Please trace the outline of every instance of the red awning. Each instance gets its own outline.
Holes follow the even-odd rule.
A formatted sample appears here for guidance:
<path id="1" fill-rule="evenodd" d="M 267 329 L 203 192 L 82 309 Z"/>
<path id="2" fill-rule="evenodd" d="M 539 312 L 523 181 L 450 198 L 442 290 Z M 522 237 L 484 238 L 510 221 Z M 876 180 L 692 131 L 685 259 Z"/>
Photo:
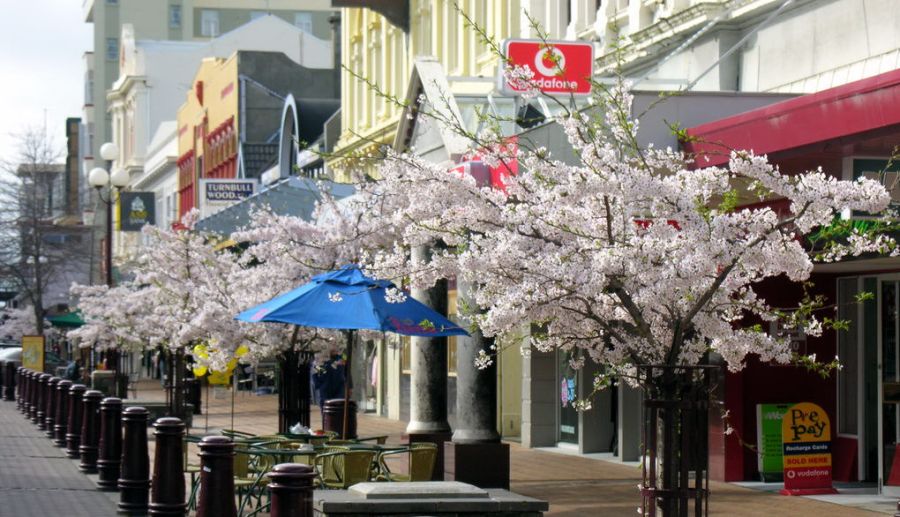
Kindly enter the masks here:
<path id="1" fill-rule="evenodd" d="M 727 162 L 729 149 L 753 150 L 756 154 L 772 154 L 836 139 L 857 136 L 894 127 L 900 131 L 900 69 L 812 94 L 806 95 L 688 129 L 688 134 L 701 141 L 684 143 L 685 151 L 698 155 L 698 166 L 719 165 Z"/>

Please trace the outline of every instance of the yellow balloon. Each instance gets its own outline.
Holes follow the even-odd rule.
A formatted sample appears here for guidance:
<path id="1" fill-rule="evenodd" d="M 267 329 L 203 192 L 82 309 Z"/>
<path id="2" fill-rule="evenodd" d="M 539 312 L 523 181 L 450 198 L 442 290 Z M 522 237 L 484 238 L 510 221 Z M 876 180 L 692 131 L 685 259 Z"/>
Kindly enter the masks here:
<path id="1" fill-rule="evenodd" d="M 198 344 L 193 347 L 192 351 L 194 356 L 202 358 L 207 360 L 208 356 L 207 347 L 202 344 Z"/>
<path id="2" fill-rule="evenodd" d="M 229 384 L 230 379 L 230 375 L 228 373 L 224 372 L 211 371 L 207 381 L 211 384 L 218 385 L 225 385 Z"/>
<path id="3" fill-rule="evenodd" d="M 235 357 L 239 358 L 245 355 L 249 352 L 249 348 L 245 345 L 240 345 L 237 349 L 235 353 Z"/>
<path id="4" fill-rule="evenodd" d="M 195 377 L 200 377 L 204 376 L 208 372 L 208 368 L 205 366 L 201 365 L 197 365 L 192 368 L 193 374 L 194 372 Z"/>

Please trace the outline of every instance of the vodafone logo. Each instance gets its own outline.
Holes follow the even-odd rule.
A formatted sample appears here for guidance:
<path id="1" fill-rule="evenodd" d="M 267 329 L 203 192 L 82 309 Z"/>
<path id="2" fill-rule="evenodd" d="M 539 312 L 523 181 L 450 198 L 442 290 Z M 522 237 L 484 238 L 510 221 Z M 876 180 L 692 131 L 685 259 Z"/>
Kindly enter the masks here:
<path id="1" fill-rule="evenodd" d="M 593 72 L 593 46 L 590 42 L 569 41 L 512 40 L 504 40 L 503 45 L 504 54 L 511 65 L 527 68 L 533 72 L 532 84 L 544 94 L 591 95 L 591 79 Z M 504 79 L 501 66 L 498 85 L 504 93 L 515 94 L 523 89 L 521 85 L 515 86 Z"/>
<path id="2" fill-rule="evenodd" d="M 534 66 L 536 71 L 545 76 L 554 76 L 565 70 L 566 64 L 566 59 L 564 54 L 556 47 L 546 47 L 535 55 Z"/>
<path id="3" fill-rule="evenodd" d="M 794 479 L 796 476 L 796 472 L 793 470 L 788 470 L 786 473 L 787 478 L 792 479 Z"/>

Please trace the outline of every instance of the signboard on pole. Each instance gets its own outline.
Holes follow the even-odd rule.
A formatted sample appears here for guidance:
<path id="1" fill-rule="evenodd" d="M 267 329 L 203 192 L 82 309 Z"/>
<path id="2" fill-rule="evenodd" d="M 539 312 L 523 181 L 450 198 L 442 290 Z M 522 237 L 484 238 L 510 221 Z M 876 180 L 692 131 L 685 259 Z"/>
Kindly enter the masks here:
<path id="1" fill-rule="evenodd" d="M 782 419 L 782 430 L 784 473 L 784 488 L 780 493 L 784 495 L 808 495 L 837 493 L 832 485 L 831 424 L 827 413 L 819 406 L 813 403 L 803 402 L 791 406 L 785 413 Z"/>
<path id="2" fill-rule="evenodd" d="M 592 85 L 590 80 L 593 72 L 594 50 L 593 44 L 589 42 L 510 39 L 503 42 L 503 54 L 511 65 L 525 67 L 533 72 L 532 82 L 541 92 L 549 95 L 558 94 L 590 95 Z M 520 90 L 507 81 L 501 70 L 499 81 L 499 87 L 502 92 L 515 95 Z"/>
<path id="3" fill-rule="evenodd" d="M 204 218 L 241 201 L 253 195 L 257 188 L 257 180 L 253 179 L 200 179 L 199 207 L 200 211 L 200 217 Z"/>
<path id="4" fill-rule="evenodd" d="M 140 231 L 144 225 L 150 224 L 151 225 L 155 224 L 155 196 L 153 192 L 133 192 L 129 191 L 120 193 L 119 206 L 119 226 L 121 231 Z"/>
<path id="5" fill-rule="evenodd" d="M 793 404 L 757 404 L 756 408 L 758 465 L 758 471 L 763 481 L 781 481 L 783 472 L 782 417 Z"/>
<path id="6" fill-rule="evenodd" d="M 22 337 L 22 367 L 43 373 L 44 367 L 44 347 L 45 341 L 43 336 L 26 335 Z"/>

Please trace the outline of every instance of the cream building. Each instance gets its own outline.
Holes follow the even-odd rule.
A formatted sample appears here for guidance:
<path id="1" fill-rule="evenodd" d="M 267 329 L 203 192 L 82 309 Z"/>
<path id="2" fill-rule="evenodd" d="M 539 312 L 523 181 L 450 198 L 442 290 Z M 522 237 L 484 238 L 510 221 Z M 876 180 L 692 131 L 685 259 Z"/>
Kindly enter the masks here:
<path id="1" fill-rule="evenodd" d="M 156 214 L 160 224 L 177 217 L 177 177 L 174 168 L 158 168 L 169 161 L 168 151 L 175 139 L 175 118 L 203 58 L 227 58 L 239 49 L 280 52 L 292 61 L 312 69 L 333 70 L 334 58 L 331 41 L 319 38 L 277 16 L 263 16 L 209 41 L 165 41 L 136 39 L 133 24 L 123 24 L 120 40 L 119 76 L 105 95 L 112 124 L 112 141 L 117 144 L 119 155 L 112 166 L 127 169 L 130 179 L 129 190 L 154 192 L 156 201 Z M 138 232 L 116 232 L 114 258 L 119 265 L 130 259 L 140 238 Z M 177 144 L 172 153 L 177 156 Z"/>
<path id="2" fill-rule="evenodd" d="M 122 26 L 131 24 L 133 37 L 138 40 L 173 41 L 208 41 L 235 29 L 257 18 L 271 14 L 322 40 L 331 39 L 331 29 L 327 19 L 335 13 L 328 0 L 210 0 L 83 0 L 84 21 L 94 25 L 94 51 L 85 54 L 85 103 L 83 117 L 90 147 L 86 150 L 84 171 L 89 171 L 94 165 L 94 156 L 99 157 L 99 146 L 113 138 L 112 116 L 107 109 L 106 93 L 119 76 Z"/>

